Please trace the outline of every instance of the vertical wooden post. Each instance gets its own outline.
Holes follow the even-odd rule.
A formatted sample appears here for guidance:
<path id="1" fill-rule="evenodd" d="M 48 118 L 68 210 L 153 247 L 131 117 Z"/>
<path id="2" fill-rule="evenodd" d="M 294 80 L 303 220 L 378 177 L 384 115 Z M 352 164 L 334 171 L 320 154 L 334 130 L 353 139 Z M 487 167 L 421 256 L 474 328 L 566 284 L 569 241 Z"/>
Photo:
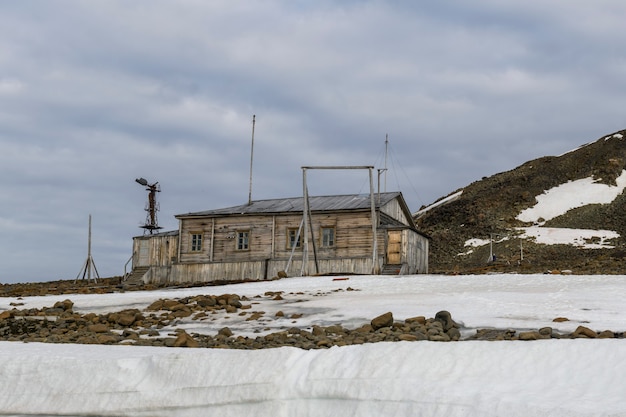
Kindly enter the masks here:
<path id="1" fill-rule="evenodd" d="M 254 142 L 255 120 L 255 115 L 253 115 L 252 124 L 252 142 L 251 147 L 250 168 L 249 189 L 249 194 L 248 205 L 252 204 L 252 184 L 253 162 Z"/>
<path id="2" fill-rule="evenodd" d="M 301 272 L 301 276 L 309 275 L 308 264 L 308 216 L 309 208 L 308 189 L 307 185 L 306 174 L 307 168 L 303 167 L 303 229 L 304 233 L 303 240 L 303 255 Z"/>
<path id="3" fill-rule="evenodd" d="M 369 167 L 370 196 L 371 208 L 371 217 L 372 225 L 373 241 L 372 270 L 372 274 L 378 274 L 380 271 L 380 266 L 378 265 L 377 252 L 377 217 L 376 213 L 374 193 L 373 176 L 373 167 Z"/>

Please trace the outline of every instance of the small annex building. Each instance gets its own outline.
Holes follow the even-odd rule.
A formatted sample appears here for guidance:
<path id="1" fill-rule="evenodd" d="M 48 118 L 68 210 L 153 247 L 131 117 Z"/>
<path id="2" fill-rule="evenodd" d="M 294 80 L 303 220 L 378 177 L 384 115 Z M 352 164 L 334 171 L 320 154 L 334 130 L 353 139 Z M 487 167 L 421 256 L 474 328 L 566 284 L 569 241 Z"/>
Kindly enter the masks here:
<path id="1" fill-rule="evenodd" d="M 280 276 L 291 276 L 333 274 L 412 274 L 428 272 L 429 238 L 418 231 L 401 192 L 375 193 L 309 197 L 306 211 L 303 197 L 259 200 L 238 206 L 176 215 L 180 230 L 133 237 L 132 276 L 146 283 L 163 284 L 212 282 L 219 281 L 265 280 Z"/>

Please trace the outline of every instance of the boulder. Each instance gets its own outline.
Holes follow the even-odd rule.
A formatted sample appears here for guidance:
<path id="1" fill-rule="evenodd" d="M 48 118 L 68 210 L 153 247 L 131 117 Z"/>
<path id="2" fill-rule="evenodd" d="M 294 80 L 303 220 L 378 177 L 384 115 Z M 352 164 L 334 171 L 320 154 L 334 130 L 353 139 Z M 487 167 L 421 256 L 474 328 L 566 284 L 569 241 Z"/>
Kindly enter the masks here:
<path id="1" fill-rule="evenodd" d="M 184 347 L 195 348 L 199 347 L 199 343 L 190 335 L 186 332 L 185 331 L 181 331 L 177 336 L 173 344 L 173 347 Z"/>
<path id="2" fill-rule="evenodd" d="M 54 304 L 53 308 L 60 308 L 64 311 L 72 310 L 72 308 L 74 304 L 71 300 L 67 299 L 63 301 L 59 301 Z"/>
<path id="3" fill-rule="evenodd" d="M 443 310 L 445 311 L 440 311 L 436 313 L 435 318 L 435 320 L 441 323 L 444 331 L 447 331 L 454 327 L 458 328 L 458 325 L 452 319 L 451 314 L 447 311 Z"/>
<path id="4" fill-rule="evenodd" d="M 572 336 L 577 338 L 582 337 L 593 338 L 597 338 L 598 334 L 594 331 L 582 325 L 577 327 L 577 328 L 572 335 Z"/>
<path id="5" fill-rule="evenodd" d="M 371 320 L 371 325 L 374 331 L 385 327 L 391 327 L 393 324 L 393 316 L 391 312 L 387 312 Z"/>
<path id="6" fill-rule="evenodd" d="M 221 336 L 229 337 L 233 336 L 233 333 L 229 327 L 224 327 L 218 331 L 218 335 L 223 335 Z"/>

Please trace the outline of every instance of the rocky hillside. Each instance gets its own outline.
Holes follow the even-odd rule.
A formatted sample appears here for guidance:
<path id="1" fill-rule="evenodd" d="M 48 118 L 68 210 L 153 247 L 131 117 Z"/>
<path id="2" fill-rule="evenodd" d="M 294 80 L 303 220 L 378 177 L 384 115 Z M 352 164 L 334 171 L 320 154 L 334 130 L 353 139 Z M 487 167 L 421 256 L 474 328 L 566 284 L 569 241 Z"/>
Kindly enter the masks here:
<path id="1" fill-rule="evenodd" d="M 562 155 L 538 158 L 509 171 L 486 177 L 450 194 L 429 207 L 423 207 L 414 217 L 420 230 L 431 236 L 430 271 L 434 273 L 478 273 L 494 271 L 503 272 L 525 272 L 570 271 L 576 274 L 607 274 L 624 273 L 626 252 L 626 194 L 621 193 L 616 181 L 626 168 L 626 131 L 621 131 L 606 136 Z M 602 189 L 617 191 L 617 197 L 610 202 L 586 204 L 567 210 L 551 219 L 538 218 L 532 221 L 517 218 L 522 211 L 536 206 L 546 191 L 574 182 L 574 188 L 584 179 L 608 186 Z M 583 243 L 594 244 L 587 248 L 569 243 L 545 244 L 527 235 L 523 237 L 523 227 L 541 226 L 540 232 L 546 233 L 546 228 L 585 229 L 589 232 Z M 593 235 L 596 230 L 614 231 L 614 237 L 608 241 Z M 580 187 L 581 197 L 589 187 Z M 469 239 L 475 239 L 474 246 L 468 245 Z"/>

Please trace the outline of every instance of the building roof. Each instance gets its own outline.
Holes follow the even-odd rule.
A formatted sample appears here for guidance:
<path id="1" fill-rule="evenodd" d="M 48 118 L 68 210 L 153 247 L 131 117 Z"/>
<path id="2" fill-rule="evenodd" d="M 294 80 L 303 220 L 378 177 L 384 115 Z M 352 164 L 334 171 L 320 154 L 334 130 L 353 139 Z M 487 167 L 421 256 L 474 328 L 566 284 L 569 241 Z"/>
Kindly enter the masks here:
<path id="1" fill-rule="evenodd" d="M 175 218 L 196 217 L 207 217 L 233 215 L 295 213 L 303 211 L 303 196 L 299 197 L 262 200 L 251 201 L 253 203 L 231 207 L 176 215 Z M 370 194 L 350 194 L 348 195 L 320 196 L 309 196 L 309 207 L 312 212 L 327 211 L 339 211 L 362 210 L 371 209 L 371 205 Z M 394 199 L 402 196 L 401 192 L 375 193 L 374 198 L 375 209 L 381 207 Z"/>

